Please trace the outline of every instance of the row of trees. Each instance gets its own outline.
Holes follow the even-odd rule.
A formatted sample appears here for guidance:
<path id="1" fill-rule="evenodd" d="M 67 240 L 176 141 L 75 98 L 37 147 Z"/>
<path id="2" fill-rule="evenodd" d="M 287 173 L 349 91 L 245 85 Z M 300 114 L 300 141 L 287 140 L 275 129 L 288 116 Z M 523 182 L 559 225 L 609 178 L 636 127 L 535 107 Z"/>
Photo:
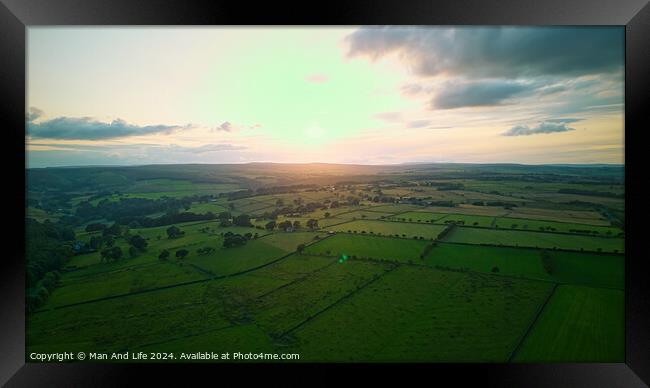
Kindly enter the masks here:
<path id="1" fill-rule="evenodd" d="M 266 230 L 271 231 L 277 228 L 277 229 L 282 230 L 286 232 L 287 231 L 297 230 L 301 228 L 301 224 L 299 220 L 291 221 L 286 219 L 285 221 L 278 223 L 275 221 L 269 221 L 264 227 Z M 307 229 L 314 230 L 318 228 L 318 220 L 314 219 L 309 219 L 306 223 Z"/>
<path id="2" fill-rule="evenodd" d="M 541 253 L 541 259 L 544 270 L 550 275 L 552 275 L 554 271 L 554 265 L 552 259 L 550 255 L 546 250 L 542 250 Z"/>
<path id="3" fill-rule="evenodd" d="M 48 220 L 42 223 L 32 219 L 26 219 L 26 307 L 27 311 L 32 311 L 44 302 L 57 284 L 60 269 L 62 269 L 69 257 L 74 256 L 74 247 L 75 233 L 71 228 L 52 223 Z"/>

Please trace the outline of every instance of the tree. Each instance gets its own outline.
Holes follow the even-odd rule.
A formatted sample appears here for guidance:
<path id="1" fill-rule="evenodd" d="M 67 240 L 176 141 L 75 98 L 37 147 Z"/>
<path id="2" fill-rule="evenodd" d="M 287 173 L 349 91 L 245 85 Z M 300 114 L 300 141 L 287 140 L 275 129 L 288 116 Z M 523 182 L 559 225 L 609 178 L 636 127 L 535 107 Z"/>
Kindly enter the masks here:
<path id="1" fill-rule="evenodd" d="M 329 218 L 330 217 L 330 213 L 329 212 L 325 212 L 324 215 L 325 218 Z"/>
<path id="2" fill-rule="evenodd" d="M 171 239 L 179 237 L 185 234 L 184 233 L 184 232 L 179 229 L 179 228 L 175 226 L 170 226 L 172 227 L 167 228 L 166 233 L 167 231 L 168 238 Z"/>
<path id="3" fill-rule="evenodd" d="M 176 251 L 175 255 L 177 259 L 182 259 L 188 255 L 189 253 L 189 251 L 185 249 L 181 249 Z"/>
<path id="4" fill-rule="evenodd" d="M 549 275 L 553 274 L 554 270 L 554 266 L 550 255 L 546 250 L 542 250 L 541 252 L 541 256 L 542 264 L 544 269 Z"/>
<path id="5" fill-rule="evenodd" d="M 250 216 L 249 216 L 245 214 L 240 215 L 233 218 L 233 224 L 237 226 L 252 226 L 252 224 L 250 220 Z"/>
<path id="6" fill-rule="evenodd" d="M 113 247 L 111 248 L 107 248 L 103 249 L 100 253 L 101 261 L 107 261 L 105 262 L 116 261 L 123 257 L 121 256 L 123 255 L 122 250 L 120 247 Z"/>
<path id="7" fill-rule="evenodd" d="M 295 220 L 293 223 L 293 229 L 295 230 L 300 229 L 300 222 L 299 220 Z"/>
<path id="8" fill-rule="evenodd" d="M 205 247 L 197 249 L 197 253 L 201 255 L 205 255 L 214 252 L 215 249 L 212 247 L 208 247 L 210 246 L 206 247 Z"/>
<path id="9" fill-rule="evenodd" d="M 116 261 L 122 258 L 123 254 L 122 249 L 119 247 L 112 247 L 111 250 L 111 255 L 114 261 Z"/>
<path id="10" fill-rule="evenodd" d="M 121 234 L 121 230 L 120 226 L 116 223 L 114 223 L 114 224 L 107 228 L 104 228 L 102 231 L 104 236 L 112 235 L 113 236 L 118 236 Z"/>
<path id="11" fill-rule="evenodd" d="M 269 231 L 272 231 L 276 226 L 276 222 L 274 221 L 270 221 L 265 225 L 265 229 Z"/>
<path id="12" fill-rule="evenodd" d="M 168 259 L 170 254 L 168 250 L 165 249 L 161 251 L 158 257 L 161 260 L 166 260 Z"/>
<path id="13" fill-rule="evenodd" d="M 232 217 L 230 212 L 222 212 L 216 217 L 220 220 L 230 220 L 231 218 Z"/>
<path id="14" fill-rule="evenodd" d="M 132 258 L 136 257 L 138 253 L 138 249 L 133 246 L 130 246 L 129 249 L 129 256 Z"/>
<path id="15" fill-rule="evenodd" d="M 305 248 L 305 244 L 299 244 L 297 247 L 296 251 L 299 253 L 303 252 Z"/>
<path id="16" fill-rule="evenodd" d="M 227 232 L 224 239 L 223 245 L 225 248 L 229 248 L 239 246 L 246 244 L 247 240 L 244 236 L 238 234 L 234 234 L 230 232 Z"/>
<path id="17" fill-rule="evenodd" d="M 115 241 L 112 235 L 108 235 L 104 238 L 104 242 L 107 247 L 111 247 L 113 246 Z"/>
<path id="18" fill-rule="evenodd" d="M 89 245 L 91 249 L 95 249 L 95 250 L 100 248 L 103 242 L 102 238 L 98 236 L 92 236 L 89 241 Z"/>
<path id="19" fill-rule="evenodd" d="M 101 223 L 91 223 L 87 225 L 85 229 L 86 232 L 103 231 L 105 228 L 106 230 L 106 225 Z"/>
<path id="20" fill-rule="evenodd" d="M 144 250 L 146 247 L 148 243 L 147 242 L 142 236 L 138 235 L 132 235 L 134 236 L 130 237 L 128 241 L 131 246 L 138 250 Z"/>
<path id="21" fill-rule="evenodd" d="M 309 228 L 312 230 L 318 228 L 318 221 L 315 219 L 309 219 L 306 224 L 308 228 Z"/>
<path id="22" fill-rule="evenodd" d="M 292 228 L 292 222 L 288 220 L 284 221 L 279 224 L 278 223 L 278 228 L 284 230 L 284 231 L 288 231 L 288 229 Z"/>

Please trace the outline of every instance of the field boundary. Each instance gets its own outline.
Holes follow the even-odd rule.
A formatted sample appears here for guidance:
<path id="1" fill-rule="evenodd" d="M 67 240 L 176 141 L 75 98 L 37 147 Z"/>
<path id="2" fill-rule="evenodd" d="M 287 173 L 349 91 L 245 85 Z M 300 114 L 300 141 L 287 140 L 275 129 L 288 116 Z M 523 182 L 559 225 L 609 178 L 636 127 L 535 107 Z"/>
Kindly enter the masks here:
<path id="1" fill-rule="evenodd" d="M 235 327 L 240 325 L 231 324 L 226 326 L 215 328 L 207 329 L 202 331 L 190 333 L 182 336 L 176 337 L 170 339 L 139 345 L 140 349 L 145 347 L 158 345 L 174 341 L 181 339 L 194 337 L 211 332 L 215 332 Z M 128 349 L 121 349 L 116 352 L 125 352 L 131 350 L 127 348 Z"/>
<path id="2" fill-rule="evenodd" d="M 335 260 L 335 257 L 331 257 L 332 261 L 322 267 L 316 269 L 289 282 L 285 284 L 275 288 L 263 294 L 256 297 L 256 299 L 260 299 L 265 297 L 278 291 L 284 288 L 302 281 L 327 268 L 337 263 L 337 260 Z M 320 255 L 315 257 L 321 257 Z"/>
<path id="3" fill-rule="evenodd" d="M 537 322 L 542 313 L 554 294 L 559 284 L 554 283 L 544 302 L 541 304 L 529 325 L 520 338 L 517 344 L 511 352 L 508 357 L 506 361 L 507 363 L 511 363 L 513 359 L 523 344 Z"/>
<path id="4" fill-rule="evenodd" d="M 296 325 L 282 333 L 279 337 L 283 337 L 291 333 L 317 317 L 327 311 L 334 307 L 345 300 L 348 299 L 374 282 L 380 279 L 387 274 L 393 271 L 399 267 L 399 265 L 394 265 L 389 268 L 385 271 L 362 285 L 349 293 L 343 296 L 331 304 L 327 306 L 319 311 L 311 315 Z"/>
<path id="5" fill-rule="evenodd" d="M 206 282 L 234 277 L 248 273 L 276 263 L 287 258 L 297 253 L 293 250 L 292 252 L 258 266 L 254 267 L 238 272 L 226 275 L 217 275 L 202 279 L 179 283 L 143 290 L 102 297 L 80 302 L 64 305 L 51 307 L 51 308 L 33 311 L 33 313 L 39 313 L 86 304 L 136 295 L 163 290 L 178 287 L 197 284 Z M 313 243 L 316 243 L 325 239 L 330 236 L 326 236 Z M 196 266 L 198 270 L 200 267 Z M 208 271 L 202 268 L 201 269 Z"/>
<path id="6" fill-rule="evenodd" d="M 456 224 L 460 227 L 503 231 L 524 232 L 540 233 L 584 236 L 598 238 L 624 238 L 624 236 L 612 235 L 611 236 L 605 235 L 585 233 L 579 233 L 556 231 L 541 230 L 513 228 L 497 227 L 496 224 L 498 218 L 509 218 L 511 217 L 494 217 L 490 226 L 486 226 L 463 224 Z M 492 216 L 458 214 L 456 213 L 449 213 L 444 216 L 431 222 L 403 221 L 391 219 L 395 217 L 394 216 L 382 219 L 365 220 L 368 221 L 373 221 L 399 223 L 423 225 L 446 225 L 446 223 L 441 223 L 442 220 L 452 215 L 475 217 L 485 217 L 489 218 Z M 559 222 L 557 221 L 534 220 L 532 221 L 551 222 Z M 575 225 L 596 226 L 596 225 L 575 224 Z M 511 218 L 515 219 L 528 220 L 523 218 Z M 608 226 L 597 226 L 600 227 L 610 227 Z M 570 224 L 572 223 L 565 222 L 565 224 Z"/>

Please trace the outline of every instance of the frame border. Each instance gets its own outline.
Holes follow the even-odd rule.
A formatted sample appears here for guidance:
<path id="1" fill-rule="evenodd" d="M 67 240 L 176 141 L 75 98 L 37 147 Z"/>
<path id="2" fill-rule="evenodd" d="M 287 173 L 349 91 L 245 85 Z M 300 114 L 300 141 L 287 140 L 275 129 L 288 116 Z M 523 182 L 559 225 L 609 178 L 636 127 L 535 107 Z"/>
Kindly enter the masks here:
<path id="1" fill-rule="evenodd" d="M 635 161 L 643 140 L 642 136 L 650 121 L 643 105 L 650 95 L 650 6 L 646 0 L 544 0 L 464 0 L 437 2 L 431 0 L 387 1 L 380 5 L 370 0 L 339 1 L 320 4 L 261 3 L 253 7 L 242 2 L 208 1 L 102 0 L 0 0 L 0 51 L 3 55 L 0 70 L 0 95 L 4 103 L 0 105 L 0 116 L 5 128 L 5 137 L 10 149 L 4 152 L 11 159 L 7 165 L 12 184 L 2 194 L 6 204 L 23 199 L 23 205 L 10 206 L 12 225 L 24 225 L 25 168 L 26 33 L 29 26 L 64 25 L 284 25 L 292 24 L 343 25 L 378 24 L 449 25 L 614 25 L 626 26 L 625 70 L 626 266 L 625 290 L 626 346 L 625 363 L 611 364 L 397 364 L 423 374 L 447 379 L 491 386 L 623 386 L 627 387 L 646 386 L 650 379 L 650 291 L 645 270 L 648 266 L 641 244 L 641 215 L 648 208 L 641 195 L 641 163 Z M 12 246 L 0 272 L 1 317 L 0 324 L 0 385 L 27 386 L 132 385 L 136 383 L 150 383 L 153 376 L 165 382 L 187 383 L 186 373 L 232 374 L 241 377 L 251 368 L 244 364 L 175 365 L 87 364 L 25 364 L 24 261 L 24 229 L 8 228 L 5 241 L 21 242 Z M 283 386 L 299 372 L 339 380 L 339 371 L 358 372 L 367 379 L 370 371 L 375 379 L 399 378 L 392 365 L 354 364 L 255 364 L 265 377 L 282 376 Z"/>

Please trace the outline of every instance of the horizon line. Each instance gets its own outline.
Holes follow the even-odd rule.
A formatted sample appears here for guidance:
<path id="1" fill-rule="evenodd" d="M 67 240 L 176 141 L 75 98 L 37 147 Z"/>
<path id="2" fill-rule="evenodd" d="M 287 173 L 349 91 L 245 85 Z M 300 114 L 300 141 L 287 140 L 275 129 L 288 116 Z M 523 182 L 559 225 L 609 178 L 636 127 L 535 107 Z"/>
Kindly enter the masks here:
<path id="1" fill-rule="evenodd" d="M 615 167 L 625 167 L 625 163 L 604 163 L 600 162 L 588 163 L 527 163 L 505 162 L 409 162 L 378 164 L 346 163 L 318 162 L 280 162 L 254 161 L 252 162 L 207 163 L 196 162 L 190 163 L 156 163 L 134 164 L 103 164 L 81 165 L 44 166 L 40 167 L 25 167 L 26 170 L 36 169 L 59 168 L 75 168 L 112 167 L 116 168 L 125 167 L 169 166 L 180 165 L 242 165 L 265 164 L 288 165 L 313 165 L 315 164 L 328 165 L 382 167 L 391 167 L 415 165 L 494 165 L 527 166 L 584 167 L 594 166 Z"/>

